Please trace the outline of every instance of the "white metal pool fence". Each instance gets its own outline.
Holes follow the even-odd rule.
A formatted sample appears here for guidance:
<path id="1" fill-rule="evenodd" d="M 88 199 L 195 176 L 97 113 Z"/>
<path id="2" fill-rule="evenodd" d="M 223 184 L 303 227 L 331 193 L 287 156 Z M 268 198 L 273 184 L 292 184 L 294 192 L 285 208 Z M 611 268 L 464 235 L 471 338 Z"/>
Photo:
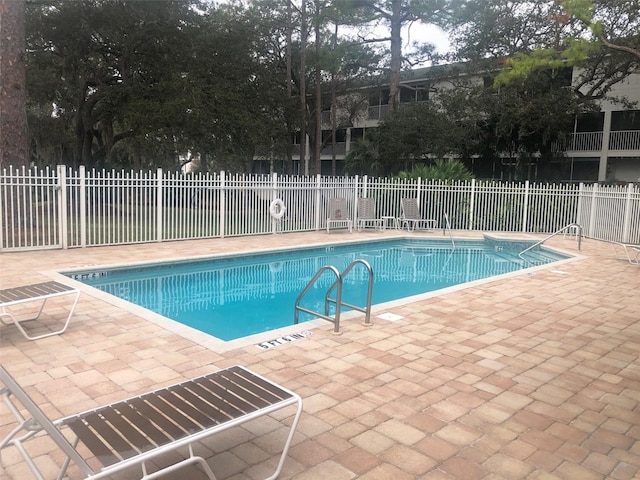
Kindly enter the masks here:
<path id="1" fill-rule="evenodd" d="M 350 217 L 355 219 L 357 214 L 357 198 L 375 197 L 378 216 L 398 218 L 401 214 L 401 197 L 417 198 L 424 217 L 436 219 L 440 227 L 444 226 L 443 217 L 447 214 L 453 229 L 509 232 L 552 233 L 571 223 L 581 224 L 585 236 L 601 240 L 640 244 L 640 185 L 604 186 L 596 184 L 548 184 L 491 182 L 477 181 L 448 183 L 392 178 L 253 175 L 229 175 L 224 172 L 208 174 L 185 174 L 160 170 L 132 172 L 87 170 L 82 167 L 76 170 L 60 166 L 54 169 L 6 169 L 0 172 L 0 251 L 52 248 L 66 248 L 208 238 L 289 232 L 316 231 L 326 228 L 328 202 L 331 197 L 346 197 Z M 287 209 L 284 216 L 276 221 L 269 211 L 274 199 L 281 199 Z"/>

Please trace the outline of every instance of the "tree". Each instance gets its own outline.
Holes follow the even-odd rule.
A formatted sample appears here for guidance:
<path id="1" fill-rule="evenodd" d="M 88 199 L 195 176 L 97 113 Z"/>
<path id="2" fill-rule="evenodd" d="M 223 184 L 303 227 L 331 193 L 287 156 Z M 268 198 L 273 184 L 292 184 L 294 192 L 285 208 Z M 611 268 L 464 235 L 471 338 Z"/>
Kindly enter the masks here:
<path id="1" fill-rule="evenodd" d="M 218 7 L 195 0 L 174 2 L 123 2 L 115 0 L 89 0 L 80 3 L 53 0 L 46 5 L 39 3 L 30 4 L 28 26 L 30 51 L 28 77 L 31 87 L 30 108 L 36 154 L 42 163 L 84 164 L 89 167 L 162 167 L 175 169 L 191 159 L 199 158 L 200 169 L 223 168 L 234 171 L 250 171 L 257 146 L 266 138 L 290 141 L 290 127 L 281 119 L 290 109 L 284 77 L 284 68 L 270 54 L 272 33 L 269 24 L 256 22 L 242 5 L 232 3 Z"/>
<path id="2" fill-rule="evenodd" d="M 578 67 L 579 74 L 575 79 L 572 87 L 576 95 L 587 102 L 607 97 L 614 85 L 638 70 L 640 60 L 640 0 L 513 0 L 506 2 L 502 0 L 487 0 L 481 4 L 459 0 L 457 5 L 455 18 L 451 25 L 458 49 L 458 59 L 476 60 L 489 56 L 500 59 L 507 68 L 496 79 L 496 85 L 503 85 L 513 80 L 520 80 L 538 69 L 555 69 L 571 66 Z"/>
<path id="3" fill-rule="evenodd" d="M 356 116 L 362 114 L 364 105 L 360 98 L 353 97 L 353 88 L 361 88 L 363 82 L 368 81 L 372 73 L 378 73 L 377 65 L 379 58 L 368 45 L 354 42 L 347 37 L 338 38 L 338 27 L 348 20 L 345 11 L 324 0 L 315 0 L 315 12 L 310 18 L 314 28 L 313 48 L 309 56 L 313 70 L 313 75 L 309 75 L 307 82 L 314 89 L 313 102 L 307 105 L 310 114 L 308 118 L 308 129 L 313 157 L 312 156 L 313 173 L 321 173 L 321 152 L 330 143 L 335 144 L 337 129 L 352 126 Z M 331 123 L 331 136 L 325 135 L 323 124 Z M 331 114 L 330 123 L 322 115 L 329 110 Z M 332 24 L 334 33 L 329 29 Z M 335 163 L 332 171 L 335 173 Z"/>
<path id="4" fill-rule="evenodd" d="M 0 168 L 12 165 L 16 167 L 29 165 L 29 151 L 26 103 L 25 58 L 25 0 L 0 0 L 0 56 Z"/>
<path id="5" fill-rule="evenodd" d="M 400 73 L 402 69 L 403 62 L 410 62 L 410 58 L 402 53 L 402 28 L 414 22 L 420 22 L 438 25 L 443 23 L 449 14 L 447 7 L 448 2 L 444 0 L 413 1 L 409 0 L 355 0 L 349 4 L 354 8 L 361 9 L 361 17 L 356 17 L 356 24 L 367 26 L 384 25 L 389 30 L 389 36 L 382 38 L 363 38 L 368 43 L 389 41 L 389 81 L 390 85 L 389 106 L 390 113 L 399 106 L 400 90 Z M 420 51 L 430 53 L 432 49 L 423 47 Z"/>
<path id="6" fill-rule="evenodd" d="M 138 138 L 127 146 L 135 150 L 144 140 L 146 135 L 152 134 L 157 138 L 174 138 L 168 127 L 168 118 L 184 118 L 185 112 L 177 103 L 178 93 L 185 80 L 181 78 L 179 69 L 192 55 L 184 52 L 193 23 L 198 17 L 191 9 L 196 3 L 174 2 L 125 2 L 92 0 L 83 2 L 53 1 L 29 4 L 27 29 L 30 53 L 28 69 L 34 125 L 58 123 L 75 136 L 73 148 L 58 148 L 66 153 L 65 163 L 104 166 L 112 162 L 113 147 L 127 139 Z M 172 156 L 172 147 L 165 150 Z"/>

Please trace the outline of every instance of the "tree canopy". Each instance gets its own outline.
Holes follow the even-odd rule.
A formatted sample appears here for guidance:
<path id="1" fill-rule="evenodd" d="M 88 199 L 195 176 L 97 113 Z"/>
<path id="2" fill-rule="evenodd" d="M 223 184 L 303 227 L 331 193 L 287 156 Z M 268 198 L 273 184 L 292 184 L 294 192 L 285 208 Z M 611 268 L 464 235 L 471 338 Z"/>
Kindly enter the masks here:
<path id="1" fill-rule="evenodd" d="M 187 162 L 202 170 L 252 171 L 254 158 L 269 160 L 273 170 L 291 172 L 295 137 L 302 152 L 306 151 L 300 136 L 309 138 L 309 151 L 302 158 L 309 173 L 320 173 L 320 151 L 336 143 L 338 132 L 353 126 L 367 112 L 369 91 L 388 87 L 388 117 L 356 147 L 346 163 L 348 171 L 389 175 L 444 156 L 491 161 L 508 151 L 530 169 L 545 166 L 571 131 L 571 116 L 593 108 L 593 100 L 608 98 L 614 85 L 639 69 L 639 0 L 266 0 L 211 2 L 207 0 L 168 0 L 149 2 L 122 0 L 86 0 L 78 3 L 61 0 L 26 1 L 26 78 L 31 160 L 39 164 L 84 165 L 89 167 L 178 169 Z M 426 102 L 409 107 L 400 103 L 402 73 L 424 59 L 454 61 L 459 67 L 447 70 L 453 88 L 439 91 Z M 438 25 L 450 31 L 453 49 L 447 59 L 434 55 L 434 46 L 427 41 L 408 46 L 400 33 L 415 23 Z M 634 99 L 615 99 L 630 107 Z M 471 75 L 482 81 L 467 82 Z"/>

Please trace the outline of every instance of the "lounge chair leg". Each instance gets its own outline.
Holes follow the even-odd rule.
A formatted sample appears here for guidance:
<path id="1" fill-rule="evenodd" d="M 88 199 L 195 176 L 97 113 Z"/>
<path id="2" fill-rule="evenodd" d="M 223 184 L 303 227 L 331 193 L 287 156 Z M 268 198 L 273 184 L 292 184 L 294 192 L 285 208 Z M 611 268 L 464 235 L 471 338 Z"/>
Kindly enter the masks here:
<path id="1" fill-rule="evenodd" d="M 291 426 L 289 434 L 284 446 L 279 462 L 275 471 L 272 475 L 264 480 L 272 480 L 276 479 L 279 475 L 281 471 L 293 438 L 299 420 L 302 412 L 302 399 L 298 397 L 297 404 L 297 411 Z"/>
<path id="2" fill-rule="evenodd" d="M 59 291 L 60 285 L 55 282 L 49 282 L 41 284 L 28 286 L 29 287 L 37 286 L 45 289 L 48 296 L 41 295 L 35 298 L 26 296 L 18 301 L 2 302 L 2 309 L 0 312 L 0 322 L 4 325 L 14 324 L 23 336 L 29 340 L 36 340 L 64 333 L 68 326 L 73 315 L 79 299 L 80 291 L 69 287 L 65 290 Z M 45 334 L 32 336 L 28 332 L 22 325 L 23 322 L 38 320 L 40 317 L 49 299 L 55 296 L 62 296 L 69 294 L 76 294 L 67 317 L 64 321 L 63 326 L 59 330 L 51 331 Z M 43 300 L 35 317 L 24 319 L 19 319 L 8 310 L 6 306 L 19 303 L 23 303 L 40 299 Z M 10 321 L 5 321 L 2 317 L 8 317 Z M 5 292 L 12 289 L 8 289 L 1 292 Z M 19 287 L 17 290 L 24 287 Z"/>
<path id="3" fill-rule="evenodd" d="M 202 468 L 210 480 L 217 480 L 211 469 L 205 460 L 201 457 L 194 454 L 191 445 L 189 445 L 189 450 L 190 456 L 182 461 L 161 469 L 152 473 L 147 473 L 146 463 L 141 464 L 143 476 L 139 480 L 154 480 L 162 477 L 169 473 L 179 470 L 189 465 L 194 465 L 199 464 Z"/>

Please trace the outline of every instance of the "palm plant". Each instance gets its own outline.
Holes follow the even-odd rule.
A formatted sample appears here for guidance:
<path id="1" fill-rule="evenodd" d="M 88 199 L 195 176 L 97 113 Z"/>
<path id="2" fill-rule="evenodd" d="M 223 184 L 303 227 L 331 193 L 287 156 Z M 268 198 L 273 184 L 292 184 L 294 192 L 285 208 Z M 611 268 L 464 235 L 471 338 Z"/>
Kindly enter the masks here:
<path id="1" fill-rule="evenodd" d="M 438 180 L 446 182 L 459 181 L 468 181 L 472 179 L 473 175 L 461 161 L 455 160 L 449 161 L 442 159 L 437 159 L 433 165 L 426 165 L 422 164 L 414 166 L 410 172 L 400 171 L 398 177 L 406 179 L 414 179 L 421 178 L 425 180 Z"/>

